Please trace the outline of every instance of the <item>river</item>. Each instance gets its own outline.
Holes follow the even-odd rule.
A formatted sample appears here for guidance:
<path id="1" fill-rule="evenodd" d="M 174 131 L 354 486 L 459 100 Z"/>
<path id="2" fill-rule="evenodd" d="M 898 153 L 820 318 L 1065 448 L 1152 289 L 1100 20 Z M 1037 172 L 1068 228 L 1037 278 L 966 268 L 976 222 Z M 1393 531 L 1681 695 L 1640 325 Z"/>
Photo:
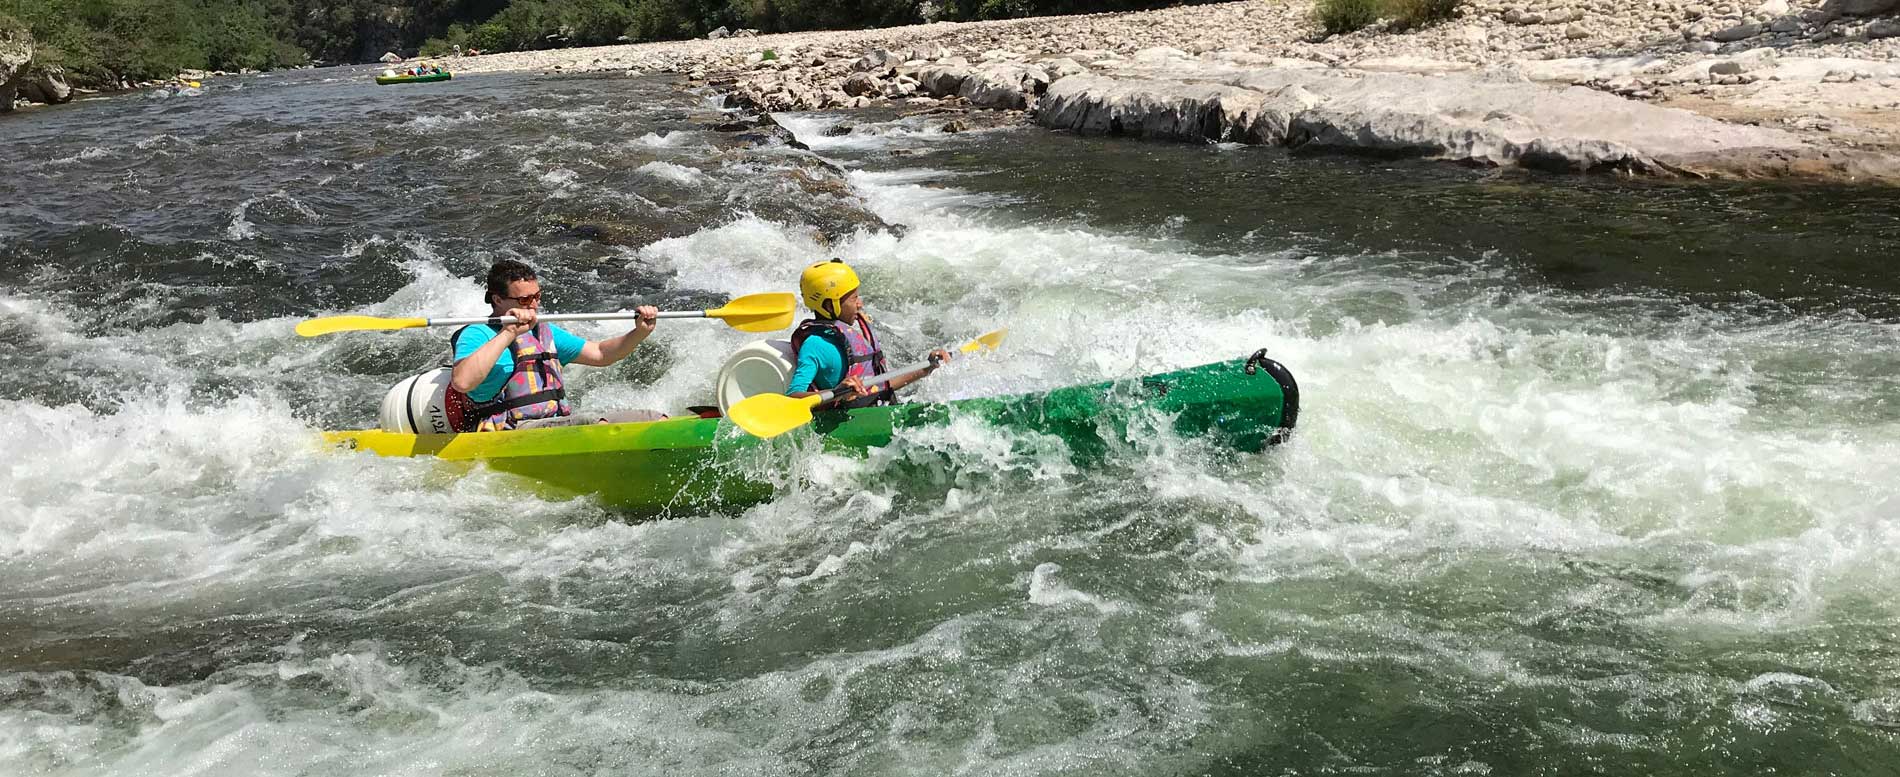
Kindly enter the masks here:
<path id="1" fill-rule="evenodd" d="M 661 78 L 493 75 L 379 89 L 361 68 L 215 79 L 200 96 L 110 98 L 0 117 L 0 318 L 14 334 L 0 406 L 13 425 L 0 495 L 0 773 L 19 775 L 1266 775 L 1894 774 L 1900 759 L 1900 325 L 1900 208 L 1886 190 L 1553 177 L 1392 160 L 1086 138 L 1020 126 L 943 134 L 941 116 L 809 114 L 780 117 L 812 152 L 715 131 L 714 99 Z M 505 475 L 324 450 L 317 430 L 371 426 L 384 388 L 444 350 L 442 331 L 298 338 L 292 326 L 313 315 L 479 315 L 481 271 L 500 257 L 540 267 L 551 311 L 710 307 L 738 294 L 791 289 L 803 264 L 834 255 L 862 269 L 868 307 L 900 355 L 1008 325 L 1006 347 L 918 383 L 920 399 L 960 398 L 1140 375 L 1268 350 L 1300 379 L 1304 408 L 1291 443 L 1239 458 L 1181 439 L 1144 439 L 1083 470 L 1048 442 L 958 423 L 860 458 L 814 455 L 784 462 L 800 485 L 744 512 L 637 521 L 582 500 L 537 499 Z M 748 337 L 708 322 L 668 321 L 627 363 L 569 372 L 579 405 L 676 409 L 710 397 L 713 370 Z"/>

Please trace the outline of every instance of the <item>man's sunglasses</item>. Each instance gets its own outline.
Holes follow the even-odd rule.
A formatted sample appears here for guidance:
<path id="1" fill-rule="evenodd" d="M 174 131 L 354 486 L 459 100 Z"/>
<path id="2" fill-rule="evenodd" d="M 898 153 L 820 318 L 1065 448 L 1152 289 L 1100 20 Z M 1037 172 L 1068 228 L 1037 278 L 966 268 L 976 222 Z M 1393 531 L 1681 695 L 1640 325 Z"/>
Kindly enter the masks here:
<path id="1" fill-rule="evenodd" d="M 502 296 L 501 299 L 514 301 L 519 303 L 523 306 L 530 306 L 538 304 L 542 297 L 542 292 L 537 292 L 533 294 L 520 297 L 510 297 Z"/>

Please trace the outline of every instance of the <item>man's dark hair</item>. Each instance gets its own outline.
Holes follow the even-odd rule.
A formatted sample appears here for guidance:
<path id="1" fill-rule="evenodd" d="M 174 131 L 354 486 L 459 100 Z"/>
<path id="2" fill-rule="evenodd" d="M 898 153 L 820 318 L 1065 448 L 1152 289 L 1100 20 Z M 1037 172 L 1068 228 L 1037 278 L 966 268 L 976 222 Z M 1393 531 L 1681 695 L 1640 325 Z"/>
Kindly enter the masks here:
<path id="1" fill-rule="evenodd" d="M 504 259 L 494 263 L 487 273 L 485 301 L 492 305 L 497 298 L 506 297 L 511 283 L 516 281 L 537 280 L 537 275 L 533 268 L 519 261 Z"/>

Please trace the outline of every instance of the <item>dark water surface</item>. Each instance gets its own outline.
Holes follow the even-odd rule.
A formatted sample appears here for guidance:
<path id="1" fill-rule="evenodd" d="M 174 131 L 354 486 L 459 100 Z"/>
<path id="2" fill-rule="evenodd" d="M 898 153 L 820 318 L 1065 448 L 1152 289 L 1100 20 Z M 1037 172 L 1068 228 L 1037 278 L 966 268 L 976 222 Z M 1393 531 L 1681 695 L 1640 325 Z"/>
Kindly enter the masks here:
<path id="1" fill-rule="evenodd" d="M 1430 164 L 1088 138 L 1017 128 L 943 135 L 939 119 L 872 114 L 780 116 L 812 153 L 767 136 L 710 130 L 731 117 L 663 79 L 481 75 L 428 86 L 373 87 L 367 70 L 324 70 L 212 81 L 202 95 L 110 98 L 0 118 L 0 317 L 17 335 L 0 395 L 14 438 L 0 493 L 0 774 L 649 774 L 1371 774 L 1624 775 L 1895 774 L 1900 749 L 1900 275 L 1900 210 L 1882 190 L 1556 178 Z M 1299 437 L 1264 457 L 1237 457 L 1167 436 L 1133 441 L 1098 468 L 1078 471 L 1057 441 L 959 423 L 853 460 L 788 443 L 784 464 L 799 487 L 746 513 L 633 524 L 586 501 L 537 500 L 504 476 L 323 451 L 316 430 L 371 425 L 383 388 L 437 356 L 444 332 L 297 338 L 292 326 L 309 316 L 478 314 L 480 271 L 504 256 L 537 265 L 554 311 L 711 306 L 733 295 L 791 288 L 803 263 L 841 255 L 864 271 L 867 300 L 901 355 L 1007 324 L 1003 351 L 920 384 L 922 398 L 953 398 L 1136 375 L 1269 349 L 1300 377 L 1306 400 Z M 670 322 L 627 363 L 570 374 L 581 404 L 675 408 L 708 400 L 716 366 L 747 337 L 704 322 Z"/>

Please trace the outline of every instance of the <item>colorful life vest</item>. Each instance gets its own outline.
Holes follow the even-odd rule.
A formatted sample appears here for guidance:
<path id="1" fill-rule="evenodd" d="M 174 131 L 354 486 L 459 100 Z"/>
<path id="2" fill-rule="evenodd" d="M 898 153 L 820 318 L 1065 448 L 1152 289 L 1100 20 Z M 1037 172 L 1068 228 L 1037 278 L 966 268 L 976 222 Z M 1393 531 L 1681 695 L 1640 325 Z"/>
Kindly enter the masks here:
<path id="1" fill-rule="evenodd" d="M 883 354 L 867 318 L 860 314 L 858 326 L 854 327 L 837 320 L 813 318 L 801 322 L 792 335 L 793 363 L 797 362 L 803 343 L 812 336 L 824 337 L 837 346 L 845 358 L 845 369 L 840 379 L 855 376 L 861 379 L 885 372 L 887 368 Z M 893 393 L 887 389 L 869 396 L 862 396 L 837 406 L 848 408 L 866 407 L 878 404 L 895 404 Z M 814 386 L 811 390 L 827 390 L 836 386 Z"/>
<path id="2" fill-rule="evenodd" d="M 514 369 L 501 391 L 488 402 L 478 402 L 464 417 L 475 423 L 471 431 L 496 431 L 513 429 L 524 420 L 568 416 L 573 412 L 565 397 L 559 359 L 548 324 L 541 324 L 516 337 L 510 346 Z M 468 326 L 451 336 L 451 347 L 455 341 Z"/>

